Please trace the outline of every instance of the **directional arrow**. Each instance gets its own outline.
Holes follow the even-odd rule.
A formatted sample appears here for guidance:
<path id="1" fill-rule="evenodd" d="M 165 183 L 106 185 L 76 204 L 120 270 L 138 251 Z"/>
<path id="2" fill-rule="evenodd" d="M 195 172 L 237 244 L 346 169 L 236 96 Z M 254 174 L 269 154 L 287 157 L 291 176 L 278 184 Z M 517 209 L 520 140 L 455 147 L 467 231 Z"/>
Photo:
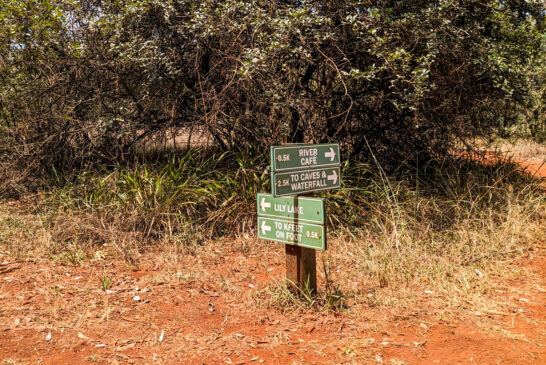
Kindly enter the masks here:
<path id="1" fill-rule="evenodd" d="M 261 230 L 263 235 L 267 234 L 265 233 L 271 231 L 271 227 L 266 225 L 266 224 L 265 220 L 262 221 Z"/>
<path id="2" fill-rule="evenodd" d="M 265 211 L 266 208 L 270 208 L 271 207 L 271 203 L 266 202 L 264 197 L 263 199 L 262 197 L 260 204 L 261 210 L 264 211 Z"/>
<path id="3" fill-rule="evenodd" d="M 258 238 L 278 242 L 321 250 L 326 250 L 326 237 L 325 226 L 321 224 L 316 224 L 297 221 L 290 219 L 262 217 L 258 217 Z"/>
<path id="4" fill-rule="evenodd" d="M 329 180 L 333 182 L 333 184 L 336 184 L 338 177 L 338 176 L 335 170 L 334 170 L 332 175 L 328 175 L 327 178 Z"/>
<path id="5" fill-rule="evenodd" d="M 271 169 L 273 173 L 302 169 L 303 168 L 307 169 L 325 167 L 337 167 L 340 163 L 340 151 L 339 144 L 335 143 L 329 143 L 325 144 L 309 144 L 286 146 L 271 146 Z"/>
<path id="6" fill-rule="evenodd" d="M 274 197 L 287 196 L 316 191 L 335 189 L 340 187 L 341 179 L 341 175 L 340 166 L 332 167 L 312 169 L 305 169 L 286 172 L 272 173 L 271 185 L 272 192 Z M 257 211 L 263 214 L 272 215 L 272 209 L 264 213 L 260 207 L 261 196 L 257 200 Z M 276 202 L 267 199 L 271 204 L 276 207 Z M 336 151 L 337 158 L 340 154 Z M 323 158 L 323 152 L 319 155 Z"/>
<path id="7" fill-rule="evenodd" d="M 325 158 L 330 158 L 330 161 L 333 162 L 336 155 L 333 148 L 331 146 L 329 149 L 329 152 L 325 152 L 324 154 Z M 335 181 L 334 182 L 335 184 Z"/>

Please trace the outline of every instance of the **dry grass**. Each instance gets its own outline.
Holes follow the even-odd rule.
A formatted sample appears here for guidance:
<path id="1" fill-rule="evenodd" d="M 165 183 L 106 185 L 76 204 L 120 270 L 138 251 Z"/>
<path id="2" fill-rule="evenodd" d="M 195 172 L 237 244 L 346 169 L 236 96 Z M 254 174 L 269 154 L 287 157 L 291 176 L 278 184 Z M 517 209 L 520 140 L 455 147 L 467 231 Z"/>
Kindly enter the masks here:
<path id="1" fill-rule="evenodd" d="M 266 276 L 253 298 L 258 304 L 280 308 L 313 308 L 355 311 L 363 306 L 405 311 L 426 306 L 446 315 L 502 310 L 503 298 L 494 296 L 503 290 L 502 280 L 530 274 L 505 263 L 541 250 L 544 245 L 544 228 L 546 224 L 546 199 L 537 182 L 519 173 L 515 165 L 508 163 L 483 166 L 475 163 L 461 161 L 431 168 L 426 175 L 418 171 L 410 178 L 392 179 L 366 165 L 345 165 L 344 170 L 344 188 L 328 194 L 330 225 L 329 250 L 319 255 L 322 296 L 301 301 L 287 293 L 278 270 Z M 162 281 L 194 280 L 211 283 L 224 292 L 237 298 L 240 289 L 235 283 L 254 276 L 253 266 L 266 273 L 272 267 L 282 268 L 284 264 L 281 244 L 254 241 L 253 211 L 236 211 L 253 208 L 253 191 L 267 182 L 254 177 L 259 171 L 242 167 L 215 184 L 190 170 L 172 178 L 169 166 L 181 166 L 178 161 L 165 167 L 138 166 L 135 170 L 118 172 L 59 187 L 46 197 L 0 205 L 0 251 L 24 259 L 44 257 L 64 265 L 80 265 L 88 261 L 105 262 L 121 256 L 130 267 L 141 268 L 143 252 L 155 252 L 156 261 L 153 266 L 162 267 Z M 216 210 L 205 214 L 197 209 L 197 222 L 188 219 L 193 211 L 179 211 L 174 216 L 166 214 L 176 206 L 184 206 L 179 191 L 185 191 L 185 199 L 199 198 L 203 207 Z M 225 222 L 237 222 L 236 229 L 211 232 L 218 223 L 207 214 Z M 196 262 L 180 274 L 180 265 L 189 257 L 196 257 Z M 201 190 L 200 182 L 210 187 L 200 194 L 191 195 Z M 325 291 L 327 273 L 329 289 Z M 183 181 L 182 185 L 175 184 L 176 179 Z"/>
<path id="2" fill-rule="evenodd" d="M 517 158 L 541 163 L 546 161 L 546 143 L 539 143 L 529 139 L 513 138 L 515 139 L 497 139 L 490 143 L 486 143 L 482 140 L 478 141 L 478 146 L 484 149 L 492 150 Z"/>

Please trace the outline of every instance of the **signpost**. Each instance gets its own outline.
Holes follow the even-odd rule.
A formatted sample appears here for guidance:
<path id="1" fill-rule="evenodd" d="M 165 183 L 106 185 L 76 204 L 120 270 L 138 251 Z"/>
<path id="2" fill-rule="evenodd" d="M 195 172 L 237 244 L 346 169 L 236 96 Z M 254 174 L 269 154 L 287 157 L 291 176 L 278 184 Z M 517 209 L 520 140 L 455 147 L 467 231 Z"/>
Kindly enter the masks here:
<path id="1" fill-rule="evenodd" d="M 331 189 L 340 187 L 340 166 L 339 144 L 321 144 L 319 145 L 298 145 L 276 146 L 271 146 L 272 193 L 275 197 L 280 196 L 291 195 Z"/>
<path id="2" fill-rule="evenodd" d="M 326 250 L 326 242 L 325 229 L 324 225 L 320 225 L 287 220 L 262 217 L 258 216 L 258 237 L 263 239 L 285 243 L 315 249 L 322 250 Z"/>
<path id="3" fill-rule="evenodd" d="M 315 191 L 328 190 L 340 187 L 340 167 L 329 167 L 327 168 L 310 169 L 289 171 L 285 172 L 273 173 L 272 180 L 272 190 L 274 196 L 279 196 L 299 194 Z"/>
<path id="4" fill-rule="evenodd" d="M 310 291 L 316 292 L 316 259 L 315 250 L 325 250 L 327 246 L 325 223 L 326 219 L 324 203 L 323 199 L 310 197 L 314 191 L 328 190 L 340 187 L 340 161 L 339 144 L 301 144 L 278 146 L 271 146 L 271 180 L 272 194 L 257 194 L 258 229 L 258 238 L 285 243 L 286 251 L 287 278 L 301 290 L 307 286 Z M 308 196 L 297 196 L 302 193 Z"/>
<path id="5" fill-rule="evenodd" d="M 321 144 L 319 145 L 297 145 L 275 146 L 271 146 L 271 153 L 272 171 L 282 171 L 295 170 L 305 168 L 311 168 L 331 166 L 339 166 L 340 163 L 339 144 Z"/>
<path id="6" fill-rule="evenodd" d="M 324 225 L 325 219 L 324 199 L 320 198 L 314 198 L 298 196 L 278 197 L 276 198 L 269 194 L 257 193 L 257 208 L 258 216 L 283 219 Z"/>

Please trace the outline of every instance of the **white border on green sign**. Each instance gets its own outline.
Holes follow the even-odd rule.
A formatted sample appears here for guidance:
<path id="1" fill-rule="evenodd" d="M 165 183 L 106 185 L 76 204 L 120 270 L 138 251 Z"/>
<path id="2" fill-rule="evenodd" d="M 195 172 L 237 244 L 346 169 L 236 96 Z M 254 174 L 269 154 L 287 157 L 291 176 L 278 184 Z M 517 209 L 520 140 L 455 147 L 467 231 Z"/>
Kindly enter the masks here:
<path id="1" fill-rule="evenodd" d="M 297 192 L 293 192 L 282 194 L 277 194 L 276 180 L 278 175 L 294 172 L 292 171 L 276 171 L 272 172 L 273 178 L 272 187 L 271 185 L 272 191 L 272 195 L 275 197 L 288 196 L 292 196 L 318 191 L 329 190 L 336 189 L 341 187 L 341 169 L 338 163 L 334 166 L 325 167 L 327 166 L 320 167 L 316 167 L 313 169 L 299 169 L 299 171 L 318 170 L 330 168 L 338 168 L 339 170 L 338 179 L 336 185 L 328 187 L 301 191 Z"/>
<path id="2" fill-rule="evenodd" d="M 314 249 L 319 250 L 326 250 L 327 246 L 326 225 L 315 224 L 311 223 L 303 222 L 302 223 L 313 226 L 321 228 L 324 230 L 324 237 L 322 241 L 323 247 L 320 248 L 315 246 L 297 243 L 297 242 L 281 240 L 276 238 L 274 239 L 267 237 L 261 237 L 259 227 L 258 230 L 258 238 L 269 241 L 284 243 L 296 246 Z M 292 221 L 287 219 L 271 218 L 258 216 L 258 228 L 260 225 L 260 219 L 267 219 L 276 220 L 282 222 L 287 222 L 292 223 Z"/>
<path id="3" fill-rule="evenodd" d="M 271 156 L 272 164 L 271 163 L 272 172 L 285 172 L 293 170 L 297 170 L 314 169 L 324 167 L 335 167 L 339 166 L 341 162 L 341 158 L 339 148 L 339 143 L 331 143 L 329 144 L 312 144 L 279 146 L 272 146 Z M 339 162 L 333 163 L 310 166 L 302 166 L 286 168 L 281 168 L 277 169 L 275 165 L 275 150 L 280 149 L 286 150 L 287 149 L 291 149 L 312 148 L 313 146 L 328 147 L 336 146 L 338 150 Z"/>

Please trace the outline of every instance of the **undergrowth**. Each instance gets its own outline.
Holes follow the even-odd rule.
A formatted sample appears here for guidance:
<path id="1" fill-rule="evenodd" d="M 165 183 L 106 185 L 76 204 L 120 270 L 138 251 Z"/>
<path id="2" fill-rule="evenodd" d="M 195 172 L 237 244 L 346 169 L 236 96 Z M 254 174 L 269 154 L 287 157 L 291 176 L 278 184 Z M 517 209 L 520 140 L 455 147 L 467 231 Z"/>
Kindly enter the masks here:
<path id="1" fill-rule="evenodd" d="M 297 305 L 330 307 L 339 310 L 352 298 L 370 305 L 397 305 L 402 294 L 417 288 L 442 296 L 455 305 L 468 305 L 479 302 L 480 296 L 495 291 L 489 278 L 513 275 L 501 264 L 507 259 L 520 256 L 543 245 L 546 219 L 546 196 L 540 182 L 522 173 L 516 165 L 506 158 L 487 165 L 464 159 L 451 159 L 422 166 L 405 164 L 397 171 L 388 175 L 379 166 L 348 161 L 342 163 L 342 188 L 322 194 L 326 199 L 330 248 L 323 255 L 329 268 L 326 283 L 331 286 L 317 297 L 300 300 Z M 182 153 L 160 154 L 126 165 L 83 173 L 73 177 L 52 175 L 52 187 L 33 212 L 39 219 L 38 228 L 28 231 L 40 236 L 47 255 L 70 265 L 77 265 L 84 260 L 97 258 L 95 252 L 107 244 L 114 248 L 130 263 L 138 265 L 139 250 L 148 245 L 169 244 L 178 246 L 203 245 L 207 240 L 222 237 L 255 237 L 255 194 L 269 191 L 268 161 L 252 156 L 193 148 Z M 0 215 L 0 223 L 4 228 L 0 235 L 0 246 L 10 251 L 23 250 L 11 244 L 19 222 L 12 216 Z M 269 289 L 278 304 L 294 303 L 294 298 L 281 283 Z M 391 291 L 390 297 L 378 295 L 385 287 Z"/>
<path id="2" fill-rule="evenodd" d="M 68 210 L 74 212 L 86 212 L 115 223 L 117 228 L 124 231 L 137 232 L 145 238 L 160 239 L 167 237 L 177 240 L 197 240 L 250 231 L 255 197 L 256 193 L 262 191 L 269 182 L 269 176 L 256 161 L 242 154 L 220 152 L 194 148 L 180 154 L 158 155 L 146 156 L 151 162 L 137 161 L 129 166 L 117 167 L 110 171 L 94 173 L 88 172 L 76 176 L 69 181 L 54 175 L 52 180 L 55 186 L 44 205 L 43 209 Z"/>

